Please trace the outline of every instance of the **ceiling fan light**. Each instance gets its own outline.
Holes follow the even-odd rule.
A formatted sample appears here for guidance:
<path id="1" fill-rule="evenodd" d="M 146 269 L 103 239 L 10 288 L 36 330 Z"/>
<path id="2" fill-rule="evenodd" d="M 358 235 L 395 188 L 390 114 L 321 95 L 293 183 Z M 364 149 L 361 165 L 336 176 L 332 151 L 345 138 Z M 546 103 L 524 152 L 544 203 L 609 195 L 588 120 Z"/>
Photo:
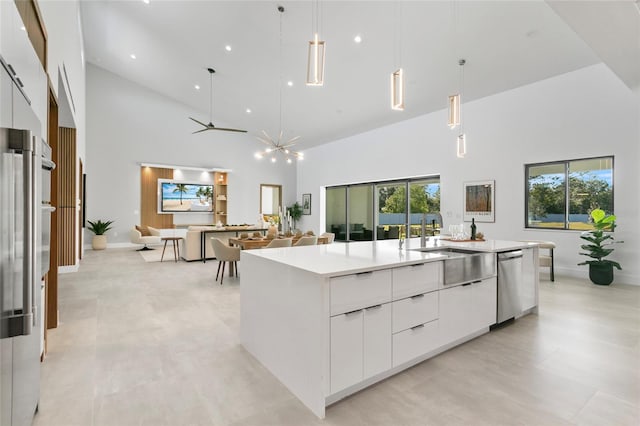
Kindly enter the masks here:
<path id="1" fill-rule="evenodd" d="M 319 40 L 319 35 L 315 32 L 313 41 L 309 41 L 308 59 L 307 70 L 307 79 L 306 84 L 310 86 L 323 86 L 324 80 L 325 45 L 324 41 Z"/>
<path id="2" fill-rule="evenodd" d="M 277 161 L 275 156 L 274 155 L 271 159 L 271 162 L 274 163 Z"/>
<path id="3" fill-rule="evenodd" d="M 263 158 L 263 154 L 260 152 L 256 152 L 254 155 L 255 158 L 257 159 L 261 159 Z"/>
<path id="4" fill-rule="evenodd" d="M 290 164 L 292 163 L 291 157 L 290 159 L 288 156 L 287 161 L 287 163 Z"/>

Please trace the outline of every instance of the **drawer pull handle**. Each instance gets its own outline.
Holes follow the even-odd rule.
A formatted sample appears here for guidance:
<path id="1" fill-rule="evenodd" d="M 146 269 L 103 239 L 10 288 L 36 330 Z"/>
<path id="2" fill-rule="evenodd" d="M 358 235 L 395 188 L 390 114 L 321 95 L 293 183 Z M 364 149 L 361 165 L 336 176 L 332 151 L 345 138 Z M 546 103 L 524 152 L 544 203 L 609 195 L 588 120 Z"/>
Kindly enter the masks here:
<path id="1" fill-rule="evenodd" d="M 373 271 L 365 271 L 367 272 L 362 272 L 356 273 L 357 276 L 361 276 L 373 274 Z"/>
<path id="2" fill-rule="evenodd" d="M 362 311 L 362 309 L 357 309 L 359 310 L 355 310 L 353 311 L 347 312 L 343 315 L 348 316 L 355 314 L 356 314 Z"/>
<path id="3" fill-rule="evenodd" d="M 472 284 L 471 282 L 467 283 L 461 285 L 463 286 L 468 286 Z"/>
<path id="4" fill-rule="evenodd" d="M 410 328 L 412 329 L 410 330 L 416 330 L 424 327 L 425 325 L 423 324 L 418 325 Z"/>
<path id="5" fill-rule="evenodd" d="M 475 280 L 477 281 L 473 281 L 472 284 L 480 283 L 483 281 L 481 280 Z"/>
<path id="6" fill-rule="evenodd" d="M 376 305 L 375 305 L 365 308 L 367 310 L 371 310 L 380 308 L 383 306 L 380 304 Z"/>
<path id="7" fill-rule="evenodd" d="M 424 263 L 419 263 L 421 264 L 417 264 L 409 265 L 412 267 L 419 267 L 424 266 Z"/>
<path id="8" fill-rule="evenodd" d="M 418 295 L 412 296 L 411 299 L 417 299 L 421 298 L 425 296 L 424 294 L 420 294 Z"/>

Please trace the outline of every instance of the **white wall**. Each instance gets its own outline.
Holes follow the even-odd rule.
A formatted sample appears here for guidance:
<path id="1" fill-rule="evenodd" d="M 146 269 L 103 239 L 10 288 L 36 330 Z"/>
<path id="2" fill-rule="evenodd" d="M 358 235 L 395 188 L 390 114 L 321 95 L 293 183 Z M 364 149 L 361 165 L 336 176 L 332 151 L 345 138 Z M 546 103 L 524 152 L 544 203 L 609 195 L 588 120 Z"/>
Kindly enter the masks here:
<path id="1" fill-rule="evenodd" d="M 468 151 L 467 158 L 457 159 L 455 153 L 455 132 L 448 129 L 444 110 L 374 130 L 305 151 L 305 161 L 298 165 L 298 194 L 311 193 L 314 200 L 322 200 L 321 187 L 347 183 L 437 174 L 441 175 L 441 204 L 445 229 L 449 224 L 462 222 L 462 195 L 463 181 L 496 180 L 496 223 L 478 223 L 478 229 L 491 239 L 539 239 L 556 241 L 556 264 L 558 273 L 587 276 L 587 268 L 576 266 L 584 257 L 578 255 L 580 241 L 579 232 L 524 230 L 524 164 L 598 156 L 614 155 L 615 213 L 618 217 L 616 239 L 625 240 L 611 257 L 622 264 L 624 270 L 616 272 L 616 282 L 640 284 L 640 234 L 638 230 L 640 182 L 638 170 L 640 137 L 639 122 L 640 112 L 639 100 L 606 66 L 599 64 L 462 105 Z M 312 215 L 302 217 L 301 228 L 323 228 L 324 204 L 312 203 Z"/>
<path id="2" fill-rule="evenodd" d="M 275 164 L 256 160 L 253 155 L 260 147 L 254 135 L 212 131 L 193 135 L 198 126 L 187 117 L 206 117 L 208 112 L 197 112 L 184 105 L 88 63 L 87 70 L 87 219 L 115 220 L 115 227 L 109 234 L 109 243 L 129 242 L 129 229 L 140 221 L 140 163 L 170 164 L 186 166 L 227 168 L 232 170 L 228 175 L 228 223 L 255 223 L 259 218 L 260 183 L 279 184 L 283 186 L 283 199 L 286 206 L 295 202 L 295 165 Z M 175 223 L 185 223 L 181 216 Z"/>

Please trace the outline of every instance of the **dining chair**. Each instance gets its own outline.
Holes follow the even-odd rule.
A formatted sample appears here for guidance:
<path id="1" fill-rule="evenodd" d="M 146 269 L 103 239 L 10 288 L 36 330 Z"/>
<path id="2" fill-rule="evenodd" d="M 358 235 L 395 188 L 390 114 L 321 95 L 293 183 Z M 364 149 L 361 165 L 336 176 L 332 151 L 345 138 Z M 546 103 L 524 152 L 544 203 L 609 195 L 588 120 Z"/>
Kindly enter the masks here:
<path id="1" fill-rule="evenodd" d="M 290 238 L 286 238 L 282 239 L 275 239 L 271 240 L 269 244 L 264 247 L 265 248 L 270 248 L 287 247 L 291 247 L 292 245 L 292 239 Z"/>
<path id="2" fill-rule="evenodd" d="M 317 236 L 304 236 L 299 239 L 293 246 L 302 246 L 313 245 L 317 245 Z"/>
<path id="3" fill-rule="evenodd" d="M 335 238 L 335 233 L 327 232 L 320 234 L 320 237 L 326 237 L 327 239 L 327 244 L 330 244 L 334 242 Z"/>
<path id="4" fill-rule="evenodd" d="M 220 269 L 222 266 L 222 275 L 220 279 L 220 285 L 222 285 L 224 276 L 225 264 L 228 262 L 233 262 L 233 266 L 235 266 L 236 276 L 238 273 L 237 263 L 240 259 L 240 247 L 231 247 L 226 244 L 219 239 L 214 237 L 215 238 L 211 238 L 212 245 L 217 259 L 219 261 L 218 268 L 216 276 L 216 283 L 220 274 Z M 230 265 L 230 273 L 231 269 L 232 265 Z"/>

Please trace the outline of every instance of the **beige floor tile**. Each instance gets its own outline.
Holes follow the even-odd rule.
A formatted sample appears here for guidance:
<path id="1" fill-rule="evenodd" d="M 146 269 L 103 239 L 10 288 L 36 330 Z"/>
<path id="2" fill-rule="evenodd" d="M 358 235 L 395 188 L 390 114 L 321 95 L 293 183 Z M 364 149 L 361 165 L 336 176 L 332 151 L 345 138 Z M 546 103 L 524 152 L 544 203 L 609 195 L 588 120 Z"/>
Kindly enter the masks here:
<path id="1" fill-rule="evenodd" d="M 240 277 L 226 278 L 223 287 L 213 281 L 218 262 L 145 262 L 134 249 L 107 250 L 100 252 L 87 251 L 78 273 L 60 275 L 60 327 L 49 332 L 49 353 L 42 367 L 41 405 L 34 426 L 218 425 L 222 426 L 279 425 L 383 426 L 462 425 L 640 425 L 640 286 L 599 287 L 579 279 L 560 277 L 553 283 L 543 280 L 540 291 L 540 312 L 453 349 L 330 406 L 324 420 L 319 420 L 239 344 Z"/>

